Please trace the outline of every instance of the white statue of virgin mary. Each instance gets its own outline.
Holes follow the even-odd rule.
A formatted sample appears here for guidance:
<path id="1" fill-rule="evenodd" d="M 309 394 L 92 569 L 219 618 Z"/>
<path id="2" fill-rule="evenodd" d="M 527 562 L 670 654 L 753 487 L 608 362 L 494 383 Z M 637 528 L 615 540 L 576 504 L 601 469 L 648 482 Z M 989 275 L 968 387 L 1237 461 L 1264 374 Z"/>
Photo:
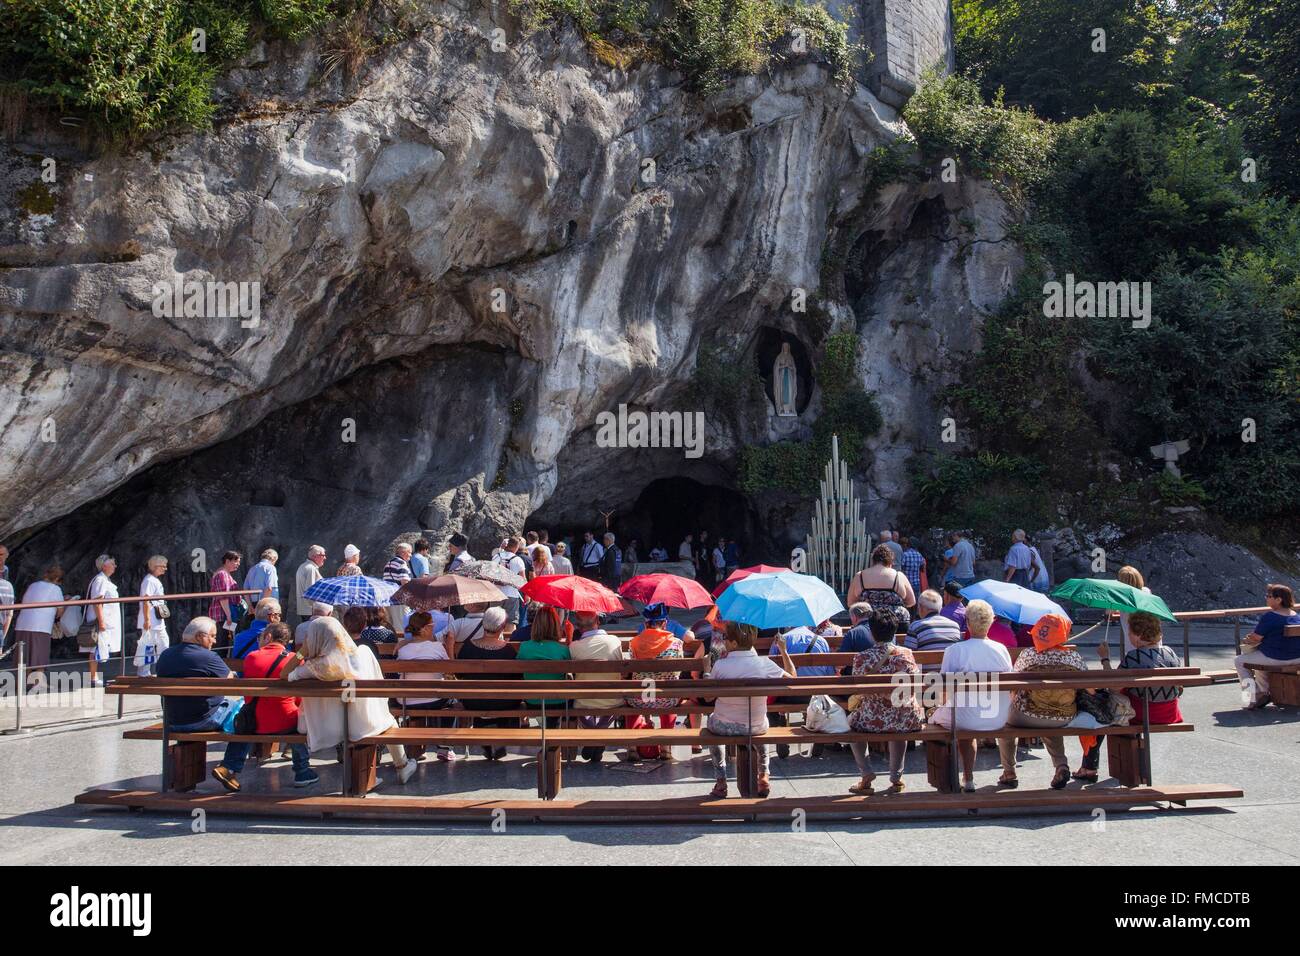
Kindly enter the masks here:
<path id="1" fill-rule="evenodd" d="M 774 363 L 773 374 L 774 405 L 778 417 L 796 417 L 797 379 L 797 372 L 789 343 L 783 343 L 781 351 Z"/>

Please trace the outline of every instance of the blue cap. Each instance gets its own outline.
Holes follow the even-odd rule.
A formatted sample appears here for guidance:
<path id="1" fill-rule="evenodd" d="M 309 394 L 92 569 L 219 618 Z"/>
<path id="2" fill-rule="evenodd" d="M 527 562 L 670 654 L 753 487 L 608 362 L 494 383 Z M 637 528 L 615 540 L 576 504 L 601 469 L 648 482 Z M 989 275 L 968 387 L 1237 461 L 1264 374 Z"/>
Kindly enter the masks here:
<path id="1" fill-rule="evenodd" d="M 668 619 L 668 612 L 665 604 L 661 602 L 645 606 L 642 611 L 643 620 L 650 622 Z"/>

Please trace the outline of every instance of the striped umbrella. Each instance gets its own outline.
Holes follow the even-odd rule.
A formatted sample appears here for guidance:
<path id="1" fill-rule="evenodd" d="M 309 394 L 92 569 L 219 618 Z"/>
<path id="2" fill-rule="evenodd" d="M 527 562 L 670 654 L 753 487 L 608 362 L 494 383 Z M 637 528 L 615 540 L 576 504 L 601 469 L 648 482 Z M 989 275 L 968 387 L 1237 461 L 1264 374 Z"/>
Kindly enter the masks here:
<path id="1" fill-rule="evenodd" d="M 381 607 L 390 605 L 393 593 L 399 588 L 397 584 L 387 582 L 371 577 L 358 575 L 321 578 L 303 592 L 303 599 L 341 606 Z"/>

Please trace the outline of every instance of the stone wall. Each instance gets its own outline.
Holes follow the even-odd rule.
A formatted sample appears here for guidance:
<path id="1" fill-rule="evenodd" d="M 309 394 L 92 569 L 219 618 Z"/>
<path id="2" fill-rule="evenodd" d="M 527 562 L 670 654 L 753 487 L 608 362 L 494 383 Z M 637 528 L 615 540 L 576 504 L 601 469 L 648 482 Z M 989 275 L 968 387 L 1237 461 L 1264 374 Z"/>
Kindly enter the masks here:
<path id="1" fill-rule="evenodd" d="M 827 7 L 837 17 L 849 25 L 851 37 L 871 51 L 875 58 L 860 71 L 860 77 L 881 100 L 900 109 L 915 90 L 917 81 L 925 70 L 937 66 L 946 72 L 954 68 L 954 33 L 948 0 L 828 0 Z"/>

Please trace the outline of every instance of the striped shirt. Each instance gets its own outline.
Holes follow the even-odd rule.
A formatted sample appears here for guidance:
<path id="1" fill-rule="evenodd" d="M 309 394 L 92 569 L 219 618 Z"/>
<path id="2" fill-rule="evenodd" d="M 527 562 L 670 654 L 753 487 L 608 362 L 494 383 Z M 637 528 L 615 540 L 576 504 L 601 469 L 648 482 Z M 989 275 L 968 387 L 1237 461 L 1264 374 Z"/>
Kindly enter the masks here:
<path id="1" fill-rule="evenodd" d="M 1165 645 L 1160 645 L 1136 648 L 1126 653 L 1119 668 L 1127 669 L 1153 669 L 1183 666 L 1181 658 L 1171 649 Z M 1174 701 L 1183 693 L 1183 687 L 1168 685 L 1150 689 L 1150 700 L 1154 703 Z"/>
<path id="2" fill-rule="evenodd" d="M 913 651 L 938 650 L 945 650 L 948 646 L 961 640 L 961 631 L 956 622 L 950 618 L 938 613 L 931 613 L 927 617 L 911 622 L 903 645 Z"/>

